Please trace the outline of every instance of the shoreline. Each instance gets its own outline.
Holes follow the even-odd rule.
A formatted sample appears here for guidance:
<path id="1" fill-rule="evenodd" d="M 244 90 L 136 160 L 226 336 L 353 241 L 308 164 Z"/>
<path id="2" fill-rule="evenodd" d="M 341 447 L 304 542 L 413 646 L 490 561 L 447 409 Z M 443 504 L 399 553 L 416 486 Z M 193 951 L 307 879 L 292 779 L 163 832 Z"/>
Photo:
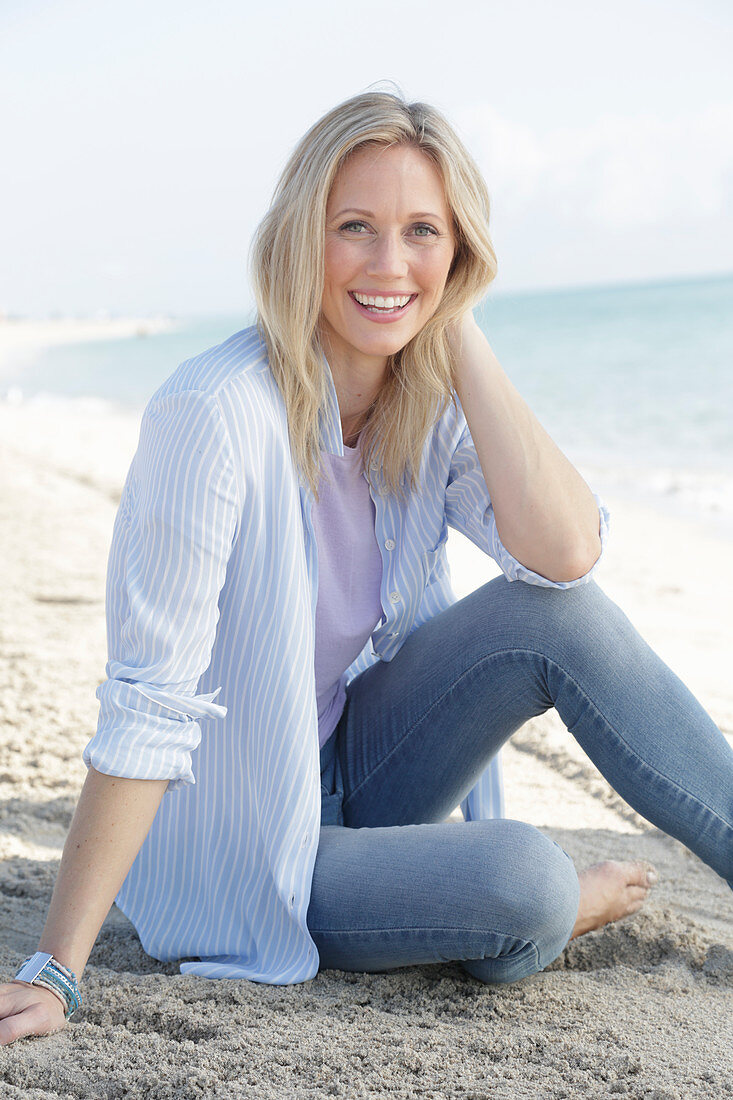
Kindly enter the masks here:
<path id="1" fill-rule="evenodd" d="M 733 476 L 708 469 L 688 470 L 656 466 L 647 468 L 619 463 L 610 466 L 587 454 L 573 455 L 569 448 L 564 451 L 586 481 L 603 499 L 622 501 L 630 507 L 657 515 L 662 521 L 670 520 L 692 525 L 704 535 L 730 545 L 733 541 Z M 54 437 L 70 433 L 83 436 L 87 434 L 86 424 L 90 417 L 107 419 L 115 439 L 136 440 L 146 403 L 130 405 L 101 396 L 70 396 L 44 391 L 26 396 L 18 384 L 2 390 L 2 349 L 0 345 L 0 421 L 8 425 L 7 430 L 13 435 L 12 418 L 16 416 L 27 423 L 29 432 L 40 431 L 45 435 L 45 446 L 54 450 Z M 111 453 L 105 460 L 105 465 L 114 464 Z M 128 463 L 134 450 L 134 444 L 130 444 Z"/>
<path id="2" fill-rule="evenodd" d="M 45 390 L 27 392 L 21 378 L 26 367 L 31 367 L 34 357 L 56 347 L 118 341 L 134 341 L 172 332 L 191 322 L 160 314 L 149 316 L 112 317 L 10 318 L 0 316 L 0 409 L 16 408 L 26 410 L 29 418 L 66 419 L 71 430 L 77 431 L 84 416 L 105 416 L 118 425 L 128 418 L 131 424 L 139 423 L 146 399 L 129 400 L 95 396 L 66 395 Z M 623 499 L 635 506 L 690 523 L 698 523 L 706 534 L 733 543 L 733 470 L 722 461 L 700 464 L 698 456 L 691 456 L 687 467 L 660 458 L 636 456 L 632 462 L 622 450 L 609 451 L 607 444 L 594 453 L 582 445 L 575 448 L 556 440 L 590 486 L 604 497 Z"/>
<path id="3" fill-rule="evenodd" d="M 0 317 L 0 370 L 12 356 L 17 356 L 22 360 L 40 350 L 63 345 L 132 338 L 154 335 L 174 329 L 179 323 L 170 316 L 159 314 L 151 316 L 95 317 L 87 318 L 65 317 L 44 319 Z"/>

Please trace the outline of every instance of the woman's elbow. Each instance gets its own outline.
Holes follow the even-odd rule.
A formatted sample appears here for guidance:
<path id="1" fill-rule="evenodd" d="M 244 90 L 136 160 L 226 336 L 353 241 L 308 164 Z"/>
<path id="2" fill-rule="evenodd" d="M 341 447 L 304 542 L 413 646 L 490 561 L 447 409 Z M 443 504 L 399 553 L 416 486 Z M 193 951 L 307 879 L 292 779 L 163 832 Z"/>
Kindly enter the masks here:
<path id="1" fill-rule="evenodd" d="M 552 578 L 558 582 L 566 582 L 579 579 L 586 575 L 594 566 L 600 558 L 602 547 L 600 536 L 596 535 L 583 544 L 576 545 L 563 564 L 561 571 L 562 575 Z"/>

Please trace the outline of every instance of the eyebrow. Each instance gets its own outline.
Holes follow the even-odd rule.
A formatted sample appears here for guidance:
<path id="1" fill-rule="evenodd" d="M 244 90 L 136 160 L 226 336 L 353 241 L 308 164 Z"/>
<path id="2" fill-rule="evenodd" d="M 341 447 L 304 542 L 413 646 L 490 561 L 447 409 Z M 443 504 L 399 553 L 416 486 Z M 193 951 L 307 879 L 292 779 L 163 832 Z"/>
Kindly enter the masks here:
<path id="1" fill-rule="evenodd" d="M 346 208 L 331 216 L 334 219 L 341 217 L 346 214 L 357 214 L 369 218 L 374 218 L 374 213 L 370 211 L 356 208 Z M 429 218 L 445 224 L 442 218 L 435 213 L 429 212 L 416 212 L 409 215 L 409 220 L 424 218 Z"/>

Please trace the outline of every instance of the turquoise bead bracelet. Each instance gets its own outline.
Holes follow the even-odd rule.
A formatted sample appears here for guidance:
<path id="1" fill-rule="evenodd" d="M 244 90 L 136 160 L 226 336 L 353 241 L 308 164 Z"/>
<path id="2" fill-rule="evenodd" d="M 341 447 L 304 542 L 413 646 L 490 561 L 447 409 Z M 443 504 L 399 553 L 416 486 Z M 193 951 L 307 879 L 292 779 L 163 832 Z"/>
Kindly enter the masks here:
<path id="1" fill-rule="evenodd" d="M 17 972 L 13 980 L 22 984 L 43 986 L 61 998 L 65 1005 L 65 1018 L 68 1020 L 82 1002 L 76 977 L 73 972 L 58 962 L 50 953 L 38 952 L 27 959 Z"/>

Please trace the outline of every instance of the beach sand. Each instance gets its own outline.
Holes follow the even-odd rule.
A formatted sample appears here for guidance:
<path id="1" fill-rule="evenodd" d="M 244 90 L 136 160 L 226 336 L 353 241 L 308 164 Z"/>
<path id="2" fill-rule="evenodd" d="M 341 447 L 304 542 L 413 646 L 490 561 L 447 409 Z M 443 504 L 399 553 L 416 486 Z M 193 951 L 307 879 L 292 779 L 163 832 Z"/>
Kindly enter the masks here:
<path id="1" fill-rule="evenodd" d="M 687 850 L 644 822 L 608 786 L 551 712 L 523 727 L 503 753 L 508 815 L 540 825 L 572 855 L 580 869 L 606 857 L 650 858 L 660 870 L 660 882 L 642 913 L 573 942 L 548 971 L 510 987 L 484 987 L 453 963 L 369 975 L 326 970 L 309 982 L 285 987 L 187 977 L 145 955 L 130 924 L 114 908 L 102 930 L 83 978 L 84 1005 L 63 1033 L 0 1048 L 0 1094 L 4 1097 L 274 1097 L 511 1098 L 610 1097 L 659 1100 L 705 1097 L 719 1100 L 733 1089 L 733 905 L 729 888 Z M 80 754 L 96 723 L 95 688 L 105 672 L 104 569 L 118 498 L 137 437 L 137 418 L 108 412 L 100 405 L 0 403 L 0 670 L 0 854 L 0 972 L 8 976 L 37 945 L 68 825 L 86 772 Z M 733 739 L 731 547 L 699 526 L 610 498 L 613 531 L 597 580 Z M 463 595 L 499 572 L 474 546 L 451 534 L 449 551 L 456 593 Z"/>

